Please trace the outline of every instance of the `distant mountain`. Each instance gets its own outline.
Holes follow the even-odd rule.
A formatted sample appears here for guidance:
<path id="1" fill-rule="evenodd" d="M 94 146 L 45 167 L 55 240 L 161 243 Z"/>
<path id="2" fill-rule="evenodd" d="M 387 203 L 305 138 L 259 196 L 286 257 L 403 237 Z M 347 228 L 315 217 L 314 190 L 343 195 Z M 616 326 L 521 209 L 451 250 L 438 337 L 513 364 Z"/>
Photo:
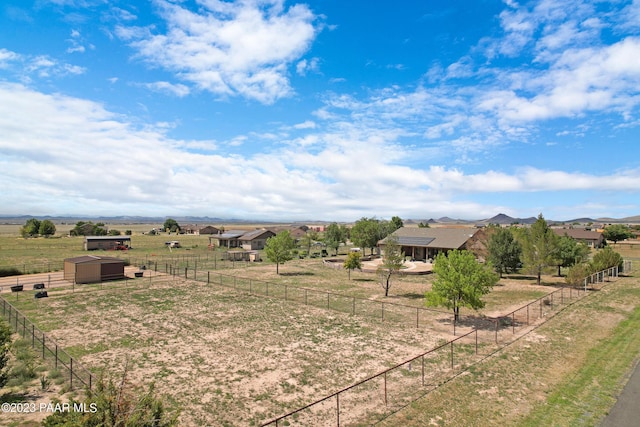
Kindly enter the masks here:
<path id="1" fill-rule="evenodd" d="M 501 213 L 489 219 L 482 220 L 481 222 L 489 224 L 493 224 L 506 225 L 512 224 L 519 221 L 505 214 Z"/>

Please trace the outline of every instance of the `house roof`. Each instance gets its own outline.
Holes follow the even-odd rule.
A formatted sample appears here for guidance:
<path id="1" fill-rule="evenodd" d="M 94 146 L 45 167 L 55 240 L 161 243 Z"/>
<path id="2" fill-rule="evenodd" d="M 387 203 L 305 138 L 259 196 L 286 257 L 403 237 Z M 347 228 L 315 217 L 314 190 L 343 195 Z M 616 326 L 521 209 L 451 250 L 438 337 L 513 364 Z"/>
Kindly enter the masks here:
<path id="1" fill-rule="evenodd" d="M 604 239 L 603 234 L 596 231 L 592 231 L 581 229 L 564 229 L 554 228 L 553 231 L 560 236 L 566 235 L 573 238 L 577 240 L 599 240 Z"/>
<path id="2" fill-rule="evenodd" d="M 221 234 L 212 236 L 216 238 L 216 239 L 227 240 L 238 238 L 246 233 L 246 230 L 228 230 Z"/>
<path id="3" fill-rule="evenodd" d="M 428 228 L 402 227 L 391 234 L 398 238 L 398 243 L 403 246 L 410 246 L 449 249 L 459 249 L 479 230 L 470 228 L 448 228 L 444 227 L 438 228 Z M 384 244 L 384 238 L 379 244 Z"/>
<path id="4" fill-rule="evenodd" d="M 259 229 L 257 230 L 249 231 L 242 235 L 239 239 L 243 241 L 249 241 L 261 237 L 265 234 L 268 233 L 272 235 L 276 235 L 270 230 L 263 229 Z"/>

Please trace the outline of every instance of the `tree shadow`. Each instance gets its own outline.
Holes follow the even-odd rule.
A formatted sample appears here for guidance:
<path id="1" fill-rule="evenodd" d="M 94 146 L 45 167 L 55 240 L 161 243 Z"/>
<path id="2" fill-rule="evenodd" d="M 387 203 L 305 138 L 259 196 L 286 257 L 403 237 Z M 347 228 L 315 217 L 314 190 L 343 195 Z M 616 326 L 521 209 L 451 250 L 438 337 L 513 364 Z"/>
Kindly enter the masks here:
<path id="1" fill-rule="evenodd" d="M 425 294 L 423 293 L 416 293 L 410 292 L 408 293 L 400 294 L 397 296 L 409 299 L 421 299 L 425 298 Z"/>
<path id="2" fill-rule="evenodd" d="M 280 276 L 312 276 L 315 274 L 312 272 L 284 272 L 280 273 Z"/>
<path id="3" fill-rule="evenodd" d="M 37 397 L 33 395 L 26 392 L 8 392 L 0 395 L 0 403 L 22 403 L 26 401 L 33 401 L 37 399 Z"/>
<path id="4" fill-rule="evenodd" d="M 376 281 L 372 278 L 353 278 L 352 281 L 365 282 L 373 282 Z"/>

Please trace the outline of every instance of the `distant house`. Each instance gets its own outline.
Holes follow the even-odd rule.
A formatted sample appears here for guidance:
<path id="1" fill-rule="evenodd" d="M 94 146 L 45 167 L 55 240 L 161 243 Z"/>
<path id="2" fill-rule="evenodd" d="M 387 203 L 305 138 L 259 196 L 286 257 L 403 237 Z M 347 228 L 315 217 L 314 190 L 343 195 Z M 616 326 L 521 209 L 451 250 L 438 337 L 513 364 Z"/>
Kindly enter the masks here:
<path id="1" fill-rule="evenodd" d="M 238 238 L 239 246 L 246 250 L 260 250 L 264 249 L 267 239 L 276 235 L 273 231 L 264 229 L 257 229 L 259 230 L 250 231 L 245 233 Z"/>
<path id="2" fill-rule="evenodd" d="M 212 235 L 211 234 L 209 238 L 210 246 L 217 246 L 229 248 L 235 248 L 240 247 L 239 238 L 247 232 L 246 230 L 229 230 L 218 234 Z"/>
<path id="3" fill-rule="evenodd" d="M 84 250 L 113 250 L 130 249 L 131 236 L 85 236 L 84 246 Z"/>
<path id="4" fill-rule="evenodd" d="M 559 236 L 567 236 L 572 238 L 579 242 L 584 243 L 591 248 L 600 248 L 604 246 L 606 241 L 602 233 L 600 232 L 576 228 L 553 228 L 553 231 Z"/>
<path id="5" fill-rule="evenodd" d="M 291 237 L 295 240 L 299 240 L 309 231 L 309 227 L 303 225 L 301 226 L 293 226 L 273 227 L 269 227 L 268 230 L 273 231 L 274 235 L 279 233 L 283 231 L 288 231 Z"/>
<path id="6" fill-rule="evenodd" d="M 118 258 L 87 255 L 73 258 L 64 259 L 64 279 L 73 283 L 94 283 L 125 278 L 124 270 L 125 264 L 124 260 Z"/>
<path id="7" fill-rule="evenodd" d="M 217 234 L 221 233 L 221 230 L 213 226 L 207 226 L 203 227 L 198 230 L 198 234 L 203 235 L 210 235 Z"/>
<path id="8" fill-rule="evenodd" d="M 450 228 L 446 227 L 432 228 L 403 227 L 390 234 L 398 238 L 398 242 L 406 256 L 408 256 L 415 260 L 421 260 L 425 261 L 436 257 L 439 252 L 446 252 L 455 249 L 467 249 L 467 245 L 471 242 L 473 237 L 478 231 L 478 229 L 472 228 Z M 383 248 L 387 238 L 378 242 L 378 246 Z"/>

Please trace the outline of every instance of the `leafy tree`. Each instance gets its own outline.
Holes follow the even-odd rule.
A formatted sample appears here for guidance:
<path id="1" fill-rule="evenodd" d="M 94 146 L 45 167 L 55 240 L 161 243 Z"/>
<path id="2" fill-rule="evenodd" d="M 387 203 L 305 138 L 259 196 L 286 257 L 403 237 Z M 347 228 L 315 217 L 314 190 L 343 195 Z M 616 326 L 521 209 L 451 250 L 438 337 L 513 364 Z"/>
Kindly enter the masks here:
<path id="1" fill-rule="evenodd" d="M 421 222 L 418 224 L 418 228 L 430 228 L 430 226 L 428 222 Z"/>
<path id="2" fill-rule="evenodd" d="M 401 218 L 397 216 L 393 216 L 388 224 L 387 230 L 387 234 L 390 234 L 404 226 Z"/>
<path id="3" fill-rule="evenodd" d="M 586 261 L 589 253 L 589 249 L 586 244 L 577 242 L 576 240 L 566 235 L 559 237 L 557 243 L 557 247 L 554 256 L 556 264 L 558 267 L 558 276 L 561 276 L 561 266 L 566 268 Z"/>
<path id="4" fill-rule="evenodd" d="M 521 264 L 522 246 L 515 238 L 511 229 L 501 228 L 496 228 L 489 238 L 488 245 L 488 260 L 494 267 L 500 278 L 502 277 L 503 273 L 512 272 L 520 268 Z"/>
<path id="5" fill-rule="evenodd" d="M 126 369 L 122 379 L 117 384 L 113 379 L 105 380 L 101 377 L 94 388 L 86 390 L 86 396 L 83 402 L 76 402 L 72 397 L 70 405 L 83 403 L 87 411 L 60 411 L 48 416 L 42 424 L 46 427 L 83 427 L 90 426 L 113 427 L 172 427 L 178 425 L 177 420 L 178 414 L 171 416 L 166 412 L 162 400 L 155 395 L 155 388 L 153 382 L 146 391 L 140 387 L 133 387 L 126 380 Z"/>
<path id="6" fill-rule="evenodd" d="M 634 234 L 628 226 L 621 224 L 614 224 L 607 226 L 604 230 L 603 235 L 607 241 L 608 240 L 613 241 L 615 245 L 615 243 L 634 237 Z"/>
<path id="7" fill-rule="evenodd" d="M 367 218 L 363 217 L 355 223 L 351 230 L 351 241 L 357 246 L 364 248 L 371 248 L 371 254 L 373 254 L 373 250 L 377 245 L 378 241 L 387 236 L 387 229 L 386 224 L 375 218 Z"/>
<path id="8" fill-rule="evenodd" d="M 313 244 L 318 238 L 318 233 L 314 231 L 310 230 L 305 233 L 305 235 L 300 239 L 300 243 L 302 247 L 306 248 L 308 254 L 312 253 L 311 252 L 311 247 Z"/>
<path id="9" fill-rule="evenodd" d="M 108 231 L 108 235 L 111 236 L 118 236 L 122 234 L 121 231 L 115 229 L 111 229 Z"/>
<path id="10" fill-rule="evenodd" d="M 324 232 L 324 241 L 328 248 L 335 250 L 335 254 L 336 256 L 341 243 L 346 243 L 347 237 L 347 230 L 345 226 L 340 226 L 334 222 L 327 226 Z"/>
<path id="11" fill-rule="evenodd" d="M 279 275 L 279 265 L 284 263 L 293 259 L 293 254 L 292 252 L 295 247 L 295 242 L 288 231 L 282 231 L 275 236 L 271 237 L 266 241 L 264 250 L 267 257 L 270 261 L 276 263 L 276 271 Z"/>
<path id="12" fill-rule="evenodd" d="M 21 227 L 20 232 L 21 236 L 25 238 L 30 237 L 34 237 L 38 236 L 41 222 L 37 218 L 28 219 L 23 227 Z"/>
<path id="13" fill-rule="evenodd" d="M 555 265 L 555 256 L 557 249 L 557 243 L 558 237 L 548 225 L 541 213 L 535 222 L 527 229 L 523 229 L 521 235 L 521 242 L 523 250 L 523 259 L 525 268 L 531 273 L 536 274 L 537 278 L 537 284 L 541 285 L 541 275 L 545 267 Z"/>
<path id="14" fill-rule="evenodd" d="M 0 320 L 0 389 L 5 386 L 8 380 L 7 368 L 7 364 L 9 357 L 9 350 L 11 342 L 11 331 L 8 325 L 4 320 Z"/>
<path id="15" fill-rule="evenodd" d="M 82 221 L 78 221 L 75 227 L 70 232 L 71 235 L 76 236 L 102 236 L 107 235 L 107 231 L 101 225 L 92 223 L 91 221 L 87 222 Z"/>
<path id="16" fill-rule="evenodd" d="M 377 271 L 381 279 L 381 284 L 385 292 L 385 296 L 388 296 L 389 290 L 391 286 L 391 277 L 395 274 L 399 274 L 404 264 L 405 255 L 402 251 L 396 236 L 391 235 L 386 238 L 384 245 L 384 249 L 382 261 Z"/>
<path id="17" fill-rule="evenodd" d="M 589 276 L 594 273 L 593 269 L 593 265 L 589 263 L 580 263 L 574 265 L 570 267 L 565 277 L 565 282 L 570 286 L 578 286 L 582 284 L 585 278 Z"/>
<path id="18" fill-rule="evenodd" d="M 436 278 L 433 283 L 432 290 L 426 293 L 426 305 L 431 306 L 442 306 L 453 310 L 455 322 L 459 317 L 459 311 L 461 307 L 467 307 L 476 310 L 483 308 L 485 304 L 481 296 L 488 294 L 499 279 L 498 275 L 492 271 L 492 266 L 479 264 L 472 253 L 464 250 L 453 250 L 446 253 L 441 253 L 436 257 L 433 268 Z"/>
<path id="19" fill-rule="evenodd" d="M 52 221 L 48 220 L 44 220 L 40 223 L 39 230 L 40 231 L 38 231 L 40 235 L 46 237 L 52 236 L 56 233 L 56 228 Z"/>
<path id="20" fill-rule="evenodd" d="M 348 270 L 348 276 L 350 281 L 350 274 L 352 270 L 357 269 L 361 269 L 362 265 L 360 253 L 356 252 L 350 252 L 344 262 L 343 267 Z"/>
<path id="21" fill-rule="evenodd" d="M 596 253 L 591 261 L 593 266 L 594 272 L 605 270 L 609 268 L 617 266 L 620 267 L 623 263 L 623 259 L 621 255 L 613 250 L 611 247 L 607 246 Z"/>
<path id="22" fill-rule="evenodd" d="M 176 220 L 171 218 L 167 218 L 164 223 L 163 226 L 163 230 L 168 230 L 171 232 L 176 232 L 180 230 L 180 227 Z"/>

